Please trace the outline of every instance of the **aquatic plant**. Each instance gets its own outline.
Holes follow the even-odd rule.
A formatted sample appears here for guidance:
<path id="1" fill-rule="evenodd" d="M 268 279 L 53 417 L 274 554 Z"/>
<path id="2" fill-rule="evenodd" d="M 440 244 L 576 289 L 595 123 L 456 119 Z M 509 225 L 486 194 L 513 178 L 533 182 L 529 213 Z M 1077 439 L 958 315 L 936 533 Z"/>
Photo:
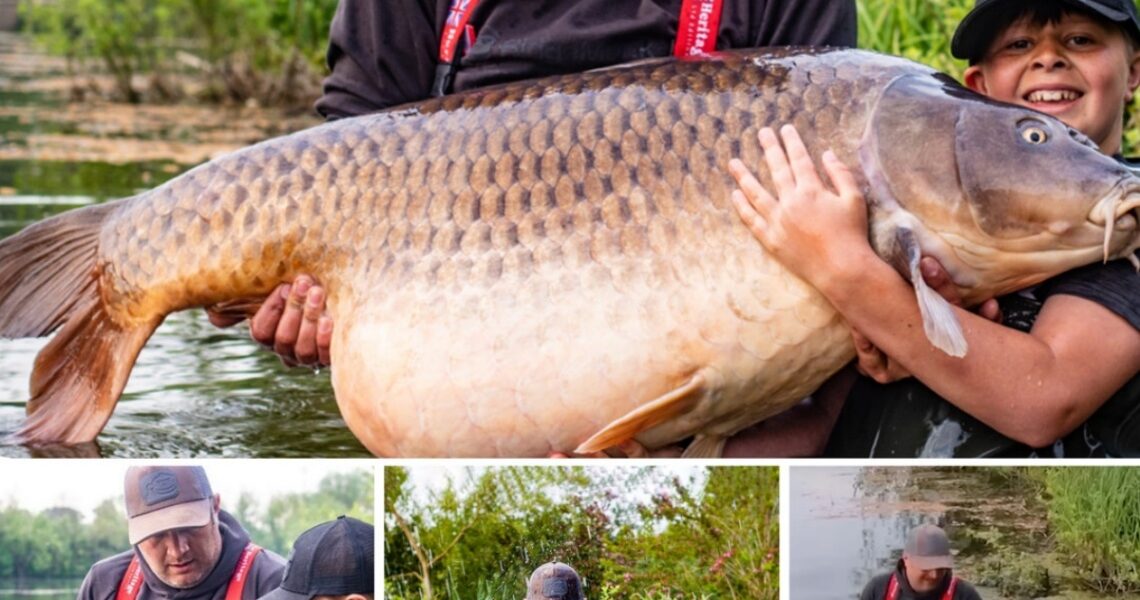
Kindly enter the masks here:
<path id="1" fill-rule="evenodd" d="M 1055 537 L 1058 549 L 1070 557 L 1080 579 L 1091 588 L 1104 593 L 1140 593 L 1140 496 L 1136 492 L 1140 487 L 1140 470 L 1126 468 L 1056 467 L 1045 470 L 1044 477 L 1050 526 Z"/>

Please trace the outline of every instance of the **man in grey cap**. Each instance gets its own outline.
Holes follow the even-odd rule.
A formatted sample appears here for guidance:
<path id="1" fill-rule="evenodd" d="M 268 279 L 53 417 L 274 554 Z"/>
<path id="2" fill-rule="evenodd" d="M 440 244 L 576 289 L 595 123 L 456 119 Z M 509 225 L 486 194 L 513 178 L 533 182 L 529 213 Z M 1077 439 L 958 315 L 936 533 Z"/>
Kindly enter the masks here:
<path id="1" fill-rule="evenodd" d="M 949 539 L 943 529 L 934 525 L 927 524 L 918 526 L 910 532 L 901 558 L 898 562 L 894 571 L 875 576 L 863 589 L 860 600 L 982 600 L 974 586 L 952 574 L 953 561 Z"/>
<path id="2" fill-rule="evenodd" d="M 541 565 L 533 572 L 528 582 L 528 589 L 526 600 L 584 600 L 580 578 L 575 570 L 567 564 L 556 562 L 552 562 Z"/>
<path id="3" fill-rule="evenodd" d="M 280 556 L 253 544 L 244 528 L 228 513 L 220 509 L 220 496 L 213 493 L 203 468 L 198 466 L 143 466 L 128 468 L 125 477 L 125 499 L 128 521 L 128 538 L 133 549 L 97 562 L 88 572 L 78 594 L 78 600 L 253 600 L 278 586 L 283 575 L 285 560 Z"/>

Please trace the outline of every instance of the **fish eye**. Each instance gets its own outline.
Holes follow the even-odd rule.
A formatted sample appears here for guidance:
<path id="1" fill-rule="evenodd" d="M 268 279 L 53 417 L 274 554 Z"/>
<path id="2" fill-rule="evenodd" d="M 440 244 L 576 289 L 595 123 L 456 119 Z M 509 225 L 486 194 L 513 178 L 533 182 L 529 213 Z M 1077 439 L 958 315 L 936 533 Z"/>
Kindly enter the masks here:
<path id="1" fill-rule="evenodd" d="M 1044 129 L 1034 126 L 1023 127 L 1021 131 L 1021 135 L 1024 140 L 1035 145 L 1039 145 L 1048 141 L 1048 134 Z"/>

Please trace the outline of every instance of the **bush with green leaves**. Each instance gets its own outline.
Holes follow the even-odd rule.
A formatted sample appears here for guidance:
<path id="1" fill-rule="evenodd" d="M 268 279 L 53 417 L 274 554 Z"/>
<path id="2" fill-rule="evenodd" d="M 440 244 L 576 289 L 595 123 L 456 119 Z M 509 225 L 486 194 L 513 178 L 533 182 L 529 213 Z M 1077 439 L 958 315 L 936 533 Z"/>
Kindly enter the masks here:
<path id="1" fill-rule="evenodd" d="M 181 91 L 171 75 L 187 72 L 206 80 L 201 99 L 240 102 L 254 99 L 271 105 L 311 104 L 324 69 L 323 60 L 327 44 L 328 29 L 337 0 L 115 0 L 69 0 L 65 2 L 24 1 L 21 7 L 25 29 L 48 51 L 68 58 L 68 70 L 74 75 L 101 72 L 113 75 L 119 97 L 136 103 L 142 98 L 137 77 L 150 79 L 151 99 L 164 95 L 178 97 Z"/>

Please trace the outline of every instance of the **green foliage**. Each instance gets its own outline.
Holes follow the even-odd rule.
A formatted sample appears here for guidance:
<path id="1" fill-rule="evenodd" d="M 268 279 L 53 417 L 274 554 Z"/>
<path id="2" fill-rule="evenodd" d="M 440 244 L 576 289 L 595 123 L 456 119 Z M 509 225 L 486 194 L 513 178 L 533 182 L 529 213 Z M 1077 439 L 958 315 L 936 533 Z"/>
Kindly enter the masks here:
<path id="1" fill-rule="evenodd" d="M 405 469 L 389 466 L 386 470 L 386 595 L 391 598 L 507 598 L 524 596 L 526 578 L 539 565 L 552 560 L 571 564 L 582 576 L 587 596 L 607 599 L 776 598 L 778 587 L 778 476 L 775 468 L 694 468 L 692 478 L 668 478 L 654 468 L 584 469 L 580 468 L 514 467 L 473 471 L 430 494 L 418 487 Z M 432 594 L 424 584 L 425 560 Z"/>
<path id="2" fill-rule="evenodd" d="M 243 101 L 254 98 L 264 103 L 282 104 L 297 100 L 297 93 L 310 93 L 322 70 L 328 30 L 337 0 L 115 0 L 70 0 L 66 2 L 23 1 L 21 9 L 26 27 L 46 51 L 67 57 L 70 72 L 86 74 L 96 69 L 113 75 L 120 96 L 135 103 L 141 99 L 135 76 L 149 76 L 152 96 L 179 96 L 181 91 L 172 76 L 182 71 L 206 75 L 208 82 L 202 94 L 208 99 Z"/>
<path id="3" fill-rule="evenodd" d="M 33 579 L 81 578 L 95 562 L 128 549 L 126 513 L 119 499 L 108 499 L 98 505 L 90 522 L 85 522 L 81 514 L 71 508 L 51 508 L 36 514 L 12 505 L 0 511 L 0 581 L 19 583 Z M 327 475 L 321 482 L 318 491 L 306 494 L 287 494 L 270 499 L 265 510 L 259 510 L 250 497 L 242 498 L 232 505 L 223 497 L 223 507 L 231 511 L 249 531 L 253 539 L 263 546 L 280 554 L 287 555 L 296 536 L 310 527 L 345 513 L 373 523 L 373 478 L 371 472 L 363 470 L 351 473 Z"/>
<path id="4" fill-rule="evenodd" d="M 1044 476 L 1050 524 L 1059 550 L 1071 559 L 1079 570 L 1081 579 L 1095 590 L 1108 593 L 1140 593 L 1140 496 L 1136 492 L 1140 487 L 1140 470 L 1128 468 L 1065 467 L 1045 469 Z"/>

